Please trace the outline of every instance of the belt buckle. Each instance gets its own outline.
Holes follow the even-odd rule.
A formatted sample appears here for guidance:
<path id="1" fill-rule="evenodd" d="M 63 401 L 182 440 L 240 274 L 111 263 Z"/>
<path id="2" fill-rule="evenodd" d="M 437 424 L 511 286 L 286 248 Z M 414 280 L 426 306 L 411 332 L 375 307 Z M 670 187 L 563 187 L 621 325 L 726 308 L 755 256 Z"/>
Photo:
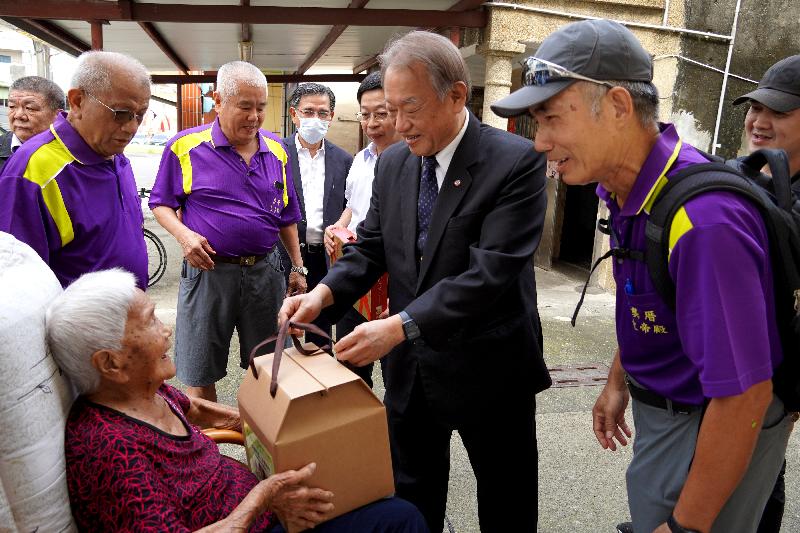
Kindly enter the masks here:
<path id="1" fill-rule="evenodd" d="M 240 259 L 240 265 L 245 266 L 253 266 L 255 263 L 256 256 L 242 256 Z"/>

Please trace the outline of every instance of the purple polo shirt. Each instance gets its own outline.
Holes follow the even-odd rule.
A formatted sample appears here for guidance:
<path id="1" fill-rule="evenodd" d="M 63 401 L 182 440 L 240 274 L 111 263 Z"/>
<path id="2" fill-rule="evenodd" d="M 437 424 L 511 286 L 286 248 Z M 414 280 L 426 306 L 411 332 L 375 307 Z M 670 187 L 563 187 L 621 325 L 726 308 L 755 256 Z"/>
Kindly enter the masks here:
<path id="1" fill-rule="evenodd" d="M 288 156 L 279 138 L 264 130 L 259 130 L 259 148 L 248 166 L 223 134 L 217 118 L 213 123 L 182 131 L 166 145 L 150 199 L 150 208 L 165 206 L 182 211 L 182 223 L 207 239 L 218 255 L 225 256 L 261 255 L 267 253 L 278 241 L 280 228 L 297 223 L 301 216 L 293 185 Z"/>
<path id="2" fill-rule="evenodd" d="M 769 257 L 768 235 L 757 208 L 744 198 L 730 192 L 708 192 L 693 198 L 677 214 L 670 231 L 669 271 L 676 287 L 676 308 L 674 312 L 660 299 L 651 280 L 645 262 L 628 259 L 614 262 L 614 276 L 616 283 L 616 326 L 622 366 L 641 385 L 677 402 L 701 405 L 706 398 L 739 395 L 756 383 L 770 378 L 782 355 L 775 319 L 772 274 Z M 646 244 L 645 230 L 649 209 L 660 185 L 678 170 L 707 160 L 692 147 L 681 142 L 673 126 L 661 124 L 661 134 L 645 162 L 623 207 L 619 207 L 614 197 L 600 185 L 597 189 L 598 196 L 606 202 L 612 215 L 614 231 L 623 247 L 644 251 Z"/>
<path id="3" fill-rule="evenodd" d="M 67 120 L 65 113 L 60 113 L 50 128 L 26 141 L 8 161 L 0 174 L 0 230 L 11 234 L 32 247 L 50 267 L 64 287 L 84 273 L 118 267 L 133 273 L 140 288 L 145 289 L 148 281 L 147 251 L 143 236 L 143 215 L 130 163 L 124 155 L 119 154 L 108 160 L 92 150 Z"/>

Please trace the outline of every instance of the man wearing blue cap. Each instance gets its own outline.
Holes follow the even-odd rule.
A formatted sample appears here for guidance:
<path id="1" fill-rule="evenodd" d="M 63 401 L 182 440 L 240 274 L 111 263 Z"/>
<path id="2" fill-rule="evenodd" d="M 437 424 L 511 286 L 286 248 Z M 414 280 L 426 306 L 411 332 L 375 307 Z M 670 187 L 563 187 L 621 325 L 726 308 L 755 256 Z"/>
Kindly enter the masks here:
<path id="1" fill-rule="evenodd" d="M 776 324 L 772 274 L 766 228 L 756 207 L 734 193 L 717 191 L 701 193 L 684 204 L 670 228 L 669 272 L 677 294 L 674 308 L 660 298 L 643 260 L 649 211 L 662 188 L 679 170 L 708 161 L 701 153 L 681 140 L 673 125 L 658 123 L 658 93 L 652 82 L 652 59 L 629 30 L 614 21 L 592 20 L 567 25 L 545 39 L 534 57 L 527 59 L 523 75 L 524 87 L 491 106 L 498 115 L 509 117 L 531 112 L 537 123 L 535 149 L 546 154 L 565 183 L 574 185 L 598 182 L 597 195 L 609 206 L 611 242 L 615 257 L 617 351 L 606 384 L 593 409 L 594 433 L 602 448 L 614 450 L 632 436 L 623 414 L 631 396 L 635 428 L 634 455 L 626 476 L 633 531 L 637 533 L 722 532 L 754 532 L 781 465 L 792 423 L 780 399 L 773 394 L 771 375 L 783 357 Z"/>

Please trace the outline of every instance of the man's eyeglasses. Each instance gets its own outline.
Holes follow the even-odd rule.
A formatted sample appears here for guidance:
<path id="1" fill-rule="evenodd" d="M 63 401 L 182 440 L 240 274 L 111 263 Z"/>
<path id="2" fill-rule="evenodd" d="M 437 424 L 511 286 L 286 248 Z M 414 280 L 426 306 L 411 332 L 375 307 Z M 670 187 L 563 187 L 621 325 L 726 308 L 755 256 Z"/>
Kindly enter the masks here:
<path id="1" fill-rule="evenodd" d="M 358 121 L 364 122 L 368 122 L 372 119 L 379 123 L 385 121 L 389 116 L 388 112 L 382 111 L 384 112 L 380 112 L 368 113 L 360 112 L 356 113 L 356 117 Z"/>
<path id="2" fill-rule="evenodd" d="M 297 113 L 304 118 L 312 118 L 317 117 L 322 120 L 328 120 L 331 116 L 331 112 L 325 110 L 317 111 L 310 109 L 296 109 Z"/>
<path id="3" fill-rule="evenodd" d="M 137 124 L 141 124 L 146 113 L 137 114 L 129 110 L 121 109 L 113 109 L 107 105 L 95 96 L 87 91 L 86 94 L 90 96 L 104 107 L 113 113 L 115 123 L 122 125 L 122 124 L 126 124 L 132 120 L 136 119 Z"/>
<path id="4" fill-rule="evenodd" d="M 548 82 L 563 79 L 573 79 L 607 86 L 613 89 L 614 85 L 606 81 L 597 80 L 571 71 L 557 64 L 541 59 L 534 57 L 528 57 L 523 63 L 522 81 L 524 86 L 545 86 Z"/>

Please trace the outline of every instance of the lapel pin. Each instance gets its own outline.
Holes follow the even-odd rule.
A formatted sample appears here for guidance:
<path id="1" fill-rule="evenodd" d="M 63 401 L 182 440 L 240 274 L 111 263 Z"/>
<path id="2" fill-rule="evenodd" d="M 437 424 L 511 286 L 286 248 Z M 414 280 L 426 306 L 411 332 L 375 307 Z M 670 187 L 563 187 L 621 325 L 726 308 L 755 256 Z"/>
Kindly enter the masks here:
<path id="1" fill-rule="evenodd" d="M 461 184 L 462 183 L 460 179 L 458 179 L 454 181 L 454 185 L 455 187 L 459 187 Z"/>

